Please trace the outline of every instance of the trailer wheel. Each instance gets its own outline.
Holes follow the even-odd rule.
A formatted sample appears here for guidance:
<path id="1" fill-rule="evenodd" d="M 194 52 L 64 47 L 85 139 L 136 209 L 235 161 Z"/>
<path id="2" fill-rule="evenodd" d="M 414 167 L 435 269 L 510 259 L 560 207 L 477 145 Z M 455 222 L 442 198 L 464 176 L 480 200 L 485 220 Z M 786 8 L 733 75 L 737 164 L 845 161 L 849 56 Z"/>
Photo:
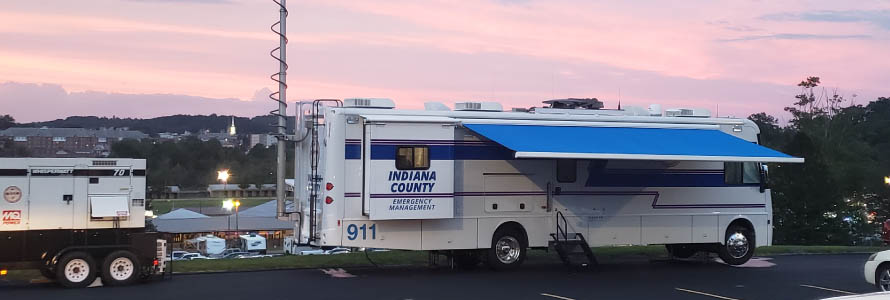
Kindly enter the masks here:
<path id="1" fill-rule="evenodd" d="M 691 257 L 698 252 L 695 248 L 689 245 L 683 244 L 667 244 L 665 246 L 667 250 L 670 255 L 677 258 L 684 259 Z"/>
<path id="2" fill-rule="evenodd" d="M 454 251 L 453 255 L 454 263 L 459 267 L 465 269 L 472 269 L 476 267 L 481 261 L 481 259 L 479 251 L 473 250 L 457 250 L 459 251 Z"/>
<path id="3" fill-rule="evenodd" d="M 723 245 L 719 245 L 718 256 L 726 263 L 730 265 L 740 265 L 745 263 L 753 256 L 755 248 L 755 236 L 754 231 L 745 226 L 733 225 L 726 230 L 725 242 Z"/>
<path id="4" fill-rule="evenodd" d="M 114 251 L 104 259 L 102 274 L 103 283 L 109 285 L 124 285 L 132 283 L 134 281 L 140 276 L 141 270 L 138 260 L 135 255 L 128 251 Z"/>
<path id="5" fill-rule="evenodd" d="M 81 288 L 89 285 L 96 279 L 96 264 L 92 257 L 84 252 L 76 251 L 63 255 L 56 267 L 56 279 L 63 286 L 71 288 Z"/>
<path id="6" fill-rule="evenodd" d="M 486 264 L 493 269 L 498 270 L 505 270 L 518 268 L 524 261 L 526 256 L 527 244 L 526 239 L 521 230 L 513 227 L 501 227 L 494 233 L 491 248 L 487 250 Z"/>

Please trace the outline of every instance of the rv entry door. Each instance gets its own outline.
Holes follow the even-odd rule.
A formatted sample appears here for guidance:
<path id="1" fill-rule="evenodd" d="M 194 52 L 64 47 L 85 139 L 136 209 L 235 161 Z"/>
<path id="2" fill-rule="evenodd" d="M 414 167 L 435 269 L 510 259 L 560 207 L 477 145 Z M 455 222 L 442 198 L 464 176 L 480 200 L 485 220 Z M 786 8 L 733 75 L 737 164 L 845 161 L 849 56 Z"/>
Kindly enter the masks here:
<path id="1" fill-rule="evenodd" d="M 404 219 L 425 219 L 452 218 L 454 214 L 453 202 L 454 158 L 454 122 L 402 121 L 365 118 L 363 140 L 363 211 L 371 220 Z"/>

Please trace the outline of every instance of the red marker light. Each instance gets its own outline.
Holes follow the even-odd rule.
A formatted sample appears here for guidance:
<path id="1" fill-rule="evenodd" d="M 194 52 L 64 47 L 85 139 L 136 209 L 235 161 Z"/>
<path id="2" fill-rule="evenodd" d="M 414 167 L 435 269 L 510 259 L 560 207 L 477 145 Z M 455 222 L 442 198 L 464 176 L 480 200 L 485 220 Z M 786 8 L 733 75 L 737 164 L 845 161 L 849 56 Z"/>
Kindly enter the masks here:
<path id="1" fill-rule="evenodd" d="M 159 261 L 156 259 L 154 259 L 153 262 L 153 266 L 157 267 L 159 265 Z"/>
<path id="2" fill-rule="evenodd" d="M 329 191 L 333 189 L 334 187 L 335 186 L 331 183 L 330 182 L 326 183 L 326 190 Z"/>
<path id="3" fill-rule="evenodd" d="M 334 201 L 333 198 L 332 199 L 329 195 L 327 198 L 326 196 L 325 202 L 326 204 L 330 204 Z"/>

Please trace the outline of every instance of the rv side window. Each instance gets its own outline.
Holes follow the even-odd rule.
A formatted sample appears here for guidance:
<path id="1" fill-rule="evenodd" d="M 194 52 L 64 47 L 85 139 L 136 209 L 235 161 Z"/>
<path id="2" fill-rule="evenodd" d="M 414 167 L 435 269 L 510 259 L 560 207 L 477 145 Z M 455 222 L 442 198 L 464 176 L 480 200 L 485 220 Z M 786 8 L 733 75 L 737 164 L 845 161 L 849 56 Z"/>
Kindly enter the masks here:
<path id="1" fill-rule="evenodd" d="M 760 178 L 759 163 L 751 162 L 724 162 L 725 182 L 727 184 L 755 184 L 760 183 Z"/>
<path id="2" fill-rule="evenodd" d="M 557 181 L 563 183 L 568 183 L 576 181 L 577 173 L 577 161 L 569 159 L 558 159 L 557 162 Z"/>
<path id="3" fill-rule="evenodd" d="M 398 147 L 396 152 L 396 168 L 400 170 L 424 170 L 429 169 L 430 165 L 429 150 L 428 146 L 406 146 L 402 147 Z"/>

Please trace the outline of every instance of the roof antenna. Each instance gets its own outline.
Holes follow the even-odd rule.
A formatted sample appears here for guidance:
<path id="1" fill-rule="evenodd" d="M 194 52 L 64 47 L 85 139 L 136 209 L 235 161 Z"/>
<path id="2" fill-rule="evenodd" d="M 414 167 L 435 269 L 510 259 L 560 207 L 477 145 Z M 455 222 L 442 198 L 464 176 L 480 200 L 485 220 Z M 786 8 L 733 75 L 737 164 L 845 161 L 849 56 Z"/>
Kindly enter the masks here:
<path id="1" fill-rule="evenodd" d="M 621 101 L 620 96 L 621 98 L 621 92 L 619 87 L 618 92 L 618 110 L 621 110 Z"/>
<path id="2" fill-rule="evenodd" d="M 270 94 L 269 97 L 275 102 L 277 102 L 278 108 L 269 113 L 277 118 L 277 124 L 273 127 L 277 130 L 272 134 L 278 139 L 277 148 L 276 189 L 277 212 L 276 217 L 283 217 L 285 208 L 284 203 L 286 195 L 285 187 L 286 139 L 286 111 L 287 107 L 286 100 L 286 71 L 288 68 L 286 61 L 286 45 L 288 41 L 286 34 L 286 19 L 288 12 L 286 7 L 285 0 L 273 0 L 279 8 L 279 20 L 270 27 L 271 31 L 279 36 L 279 46 L 270 51 L 270 55 L 279 63 L 279 71 L 270 76 L 271 80 L 278 83 L 278 91 Z"/>

